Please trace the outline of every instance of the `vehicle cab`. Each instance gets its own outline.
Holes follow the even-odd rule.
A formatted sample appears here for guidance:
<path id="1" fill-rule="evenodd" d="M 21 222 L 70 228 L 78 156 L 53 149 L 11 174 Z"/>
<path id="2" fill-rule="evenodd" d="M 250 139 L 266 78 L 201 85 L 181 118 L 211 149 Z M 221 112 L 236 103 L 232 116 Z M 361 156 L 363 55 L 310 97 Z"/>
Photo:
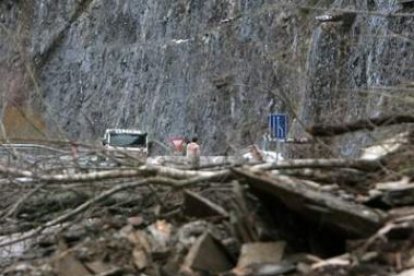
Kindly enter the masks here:
<path id="1" fill-rule="evenodd" d="M 137 155 L 147 157 L 149 152 L 149 148 L 147 138 L 147 133 L 140 130 L 128 129 L 106 129 L 102 142 L 106 149 L 109 150 L 125 152 L 127 154 Z"/>

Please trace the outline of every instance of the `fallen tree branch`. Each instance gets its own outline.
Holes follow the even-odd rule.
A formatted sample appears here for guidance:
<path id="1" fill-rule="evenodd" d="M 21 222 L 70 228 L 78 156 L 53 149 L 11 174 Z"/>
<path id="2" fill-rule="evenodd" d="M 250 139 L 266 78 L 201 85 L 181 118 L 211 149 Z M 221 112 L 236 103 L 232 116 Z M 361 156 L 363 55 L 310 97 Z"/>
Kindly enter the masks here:
<path id="1" fill-rule="evenodd" d="M 353 160 L 345 159 L 293 159 L 291 160 L 281 160 L 274 163 L 268 163 L 256 165 L 252 167 L 253 169 L 264 170 L 292 169 L 307 168 L 351 168 L 365 170 L 369 171 L 374 170 L 381 168 L 381 163 L 376 160 L 371 160 L 355 159 Z"/>
<path id="2" fill-rule="evenodd" d="M 130 178 L 142 176 L 142 177 L 159 175 L 176 179 L 186 179 L 194 177 L 213 177 L 227 171 L 229 170 L 213 171 L 205 171 L 183 170 L 159 166 L 142 166 L 137 168 L 123 169 L 115 169 L 103 171 L 96 171 L 87 173 L 63 174 L 47 174 L 35 173 L 31 171 L 17 168 L 0 165 L 0 173 L 9 176 L 30 178 L 34 180 L 38 180 L 43 182 L 54 183 L 83 182 L 104 180 L 120 178 Z"/>
<path id="3" fill-rule="evenodd" d="M 283 174 L 301 179 L 311 180 L 320 183 L 333 183 L 350 185 L 352 186 L 357 185 L 362 187 L 366 186 L 364 185 L 373 178 L 371 175 L 366 172 L 349 168 L 332 168 L 328 169 L 308 168 L 303 169 L 297 169 L 284 171 Z M 364 188 L 369 189 L 368 185 Z"/>
<path id="4" fill-rule="evenodd" d="M 410 123 L 414 123 L 414 116 L 410 115 L 397 115 L 393 116 L 386 116 L 374 118 L 358 120 L 354 122 L 345 123 L 341 125 L 316 125 L 311 127 L 307 130 L 311 135 L 320 137 L 327 136 L 334 136 L 357 131 L 364 130 L 373 130 L 378 127 L 388 126 L 397 124 Z"/>
<path id="5" fill-rule="evenodd" d="M 124 190 L 134 188 L 138 186 L 154 184 L 161 185 L 177 189 L 182 189 L 187 187 L 190 185 L 200 182 L 222 178 L 229 176 L 229 171 L 225 171 L 214 174 L 207 176 L 195 177 L 191 179 L 181 180 L 176 180 L 165 178 L 157 177 L 153 177 L 149 178 L 136 182 L 120 184 L 110 189 L 103 192 L 91 199 L 85 202 L 74 209 L 69 211 L 62 215 L 54 219 L 49 221 L 41 226 L 24 234 L 20 237 L 12 240 L 8 240 L 4 242 L 0 242 L 0 247 L 3 247 L 32 238 L 42 233 L 46 229 L 64 222 L 73 217 L 83 212 L 93 205 L 105 199 L 114 194 Z"/>
<path id="6" fill-rule="evenodd" d="M 165 177 L 167 177 L 175 179 L 187 179 L 196 177 L 201 178 L 205 177 L 211 179 L 209 178 L 222 177 L 223 175 L 227 175 L 229 174 L 229 170 L 224 169 L 224 170 L 209 171 L 187 170 L 178 169 L 161 166 L 145 166 L 141 168 L 144 170 L 156 172 L 156 174 Z"/>
<path id="7" fill-rule="evenodd" d="M 40 190 L 45 187 L 46 184 L 42 184 L 33 189 L 28 193 L 22 196 L 18 201 L 14 203 L 7 213 L 4 214 L 4 217 L 10 217 L 18 213 L 19 210 L 24 203 L 32 196 Z M 3 217 L 2 215 L 1 217 Z"/>
<path id="8" fill-rule="evenodd" d="M 399 223 L 395 223 L 391 221 L 387 223 L 381 228 L 364 243 L 360 250 L 365 253 L 371 245 L 377 240 L 387 240 L 386 235 L 390 232 L 395 229 L 404 228 L 408 228 L 411 226 L 410 223 L 406 222 Z"/>

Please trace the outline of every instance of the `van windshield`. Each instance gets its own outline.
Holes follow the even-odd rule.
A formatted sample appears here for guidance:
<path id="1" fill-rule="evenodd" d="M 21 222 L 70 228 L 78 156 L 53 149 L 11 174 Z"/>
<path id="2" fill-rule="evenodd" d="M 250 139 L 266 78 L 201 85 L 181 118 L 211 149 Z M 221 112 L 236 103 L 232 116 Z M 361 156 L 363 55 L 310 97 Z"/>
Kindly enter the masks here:
<path id="1" fill-rule="evenodd" d="M 118 146 L 139 147 L 145 147 L 146 145 L 146 134 L 141 134 L 121 133 L 110 133 L 109 145 L 114 146 Z"/>

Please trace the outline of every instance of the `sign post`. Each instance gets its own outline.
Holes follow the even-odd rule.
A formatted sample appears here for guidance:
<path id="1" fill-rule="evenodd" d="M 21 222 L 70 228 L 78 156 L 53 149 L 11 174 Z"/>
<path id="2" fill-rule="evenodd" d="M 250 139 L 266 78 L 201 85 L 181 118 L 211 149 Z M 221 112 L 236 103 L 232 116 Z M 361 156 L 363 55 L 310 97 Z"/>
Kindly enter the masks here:
<path id="1" fill-rule="evenodd" d="M 270 114 L 268 118 L 269 130 L 270 135 L 270 139 L 276 143 L 276 151 L 278 157 L 280 155 L 279 154 L 282 150 L 280 146 L 280 144 L 286 142 L 287 132 L 287 115 L 283 114 Z"/>
<path id="2" fill-rule="evenodd" d="M 271 138 L 280 141 L 284 142 L 286 140 L 287 132 L 287 115 L 283 114 L 272 114 L 268 116 L 269 124 L 269 130 Z"/>

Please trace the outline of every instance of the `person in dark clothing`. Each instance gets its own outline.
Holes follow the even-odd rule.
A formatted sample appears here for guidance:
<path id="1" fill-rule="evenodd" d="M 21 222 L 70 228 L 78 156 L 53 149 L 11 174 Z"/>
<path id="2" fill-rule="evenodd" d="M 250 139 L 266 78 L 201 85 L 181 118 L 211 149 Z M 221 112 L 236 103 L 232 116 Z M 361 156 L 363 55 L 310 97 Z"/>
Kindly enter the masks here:
<path id="1" fill-rule="evenodd" d="M 186 156 L 187 152 L 187 147 L 190 142 L 190 140 L 186 137 L 185 136 L 183 143 L 183 156 Z"/>

